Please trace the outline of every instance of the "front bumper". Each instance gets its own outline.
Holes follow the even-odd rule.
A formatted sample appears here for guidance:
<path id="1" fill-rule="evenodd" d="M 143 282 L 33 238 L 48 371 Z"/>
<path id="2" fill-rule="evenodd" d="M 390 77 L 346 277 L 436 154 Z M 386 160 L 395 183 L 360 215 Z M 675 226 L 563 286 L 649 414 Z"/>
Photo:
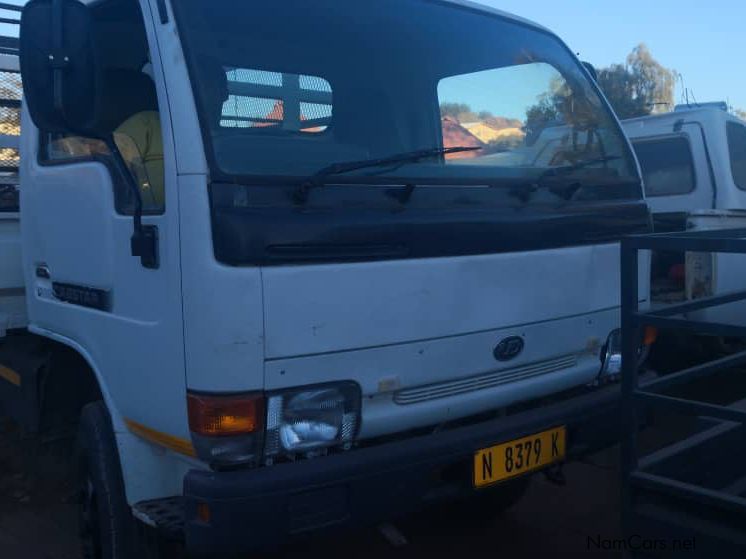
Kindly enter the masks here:
<path id="1" fill-rule="evenodd" d="M 221 472 L 192 470 L 184 480 L 184 533 L 188 552 L 196 554 L 237 553 L 272 548 L 302 534 L 335 527 L 371 524 L 416 510 L 434 500 L 463 497 L 472 492 L 472 458 L 477 450 L 562 425 L 568 428 L 568 456 L 572 459 L 617 441 L 620 430 L 619 386 L 609 386 L 548 405 L 542 405 L 505 417 L 437 433 L 369 447 L 331 456 L 247 471 Z M 207 505 L 210 511 L 209 522 L 199 520 L 198 505 Z"/>

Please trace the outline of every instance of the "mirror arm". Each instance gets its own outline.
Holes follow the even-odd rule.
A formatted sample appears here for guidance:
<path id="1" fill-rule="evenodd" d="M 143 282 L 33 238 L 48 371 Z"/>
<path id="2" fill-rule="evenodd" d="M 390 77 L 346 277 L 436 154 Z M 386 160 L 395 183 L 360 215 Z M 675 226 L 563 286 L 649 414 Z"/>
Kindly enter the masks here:
<path id="1" fill-rule="evenodd" d="M 49 61 L 50 65 L 53 69 L 53 92 L 54 108 L 64 116 L 64 103 L 62 89 L 64 64 L 57 58 L 61 55 L 63 47 L 63 9 L 61 0 L 53 0 L 52 7 L 52 38 L 53 52 L 49 52 Z"/>
<path id="2" fill-rule="evenodd" d="M 133 234 L 131 238 L 131 246 L 132 256 L 140 257 L 143 267 L 151 269 L 158 269 L 160 264 L 159 259 L 159 237 L 157 227 L 152 225 L 142 225 L 143 205 L 141 192 L 112 136 L 105 140 L 117 166 L 132 193 L 134 202 L 133 217 Z"/>

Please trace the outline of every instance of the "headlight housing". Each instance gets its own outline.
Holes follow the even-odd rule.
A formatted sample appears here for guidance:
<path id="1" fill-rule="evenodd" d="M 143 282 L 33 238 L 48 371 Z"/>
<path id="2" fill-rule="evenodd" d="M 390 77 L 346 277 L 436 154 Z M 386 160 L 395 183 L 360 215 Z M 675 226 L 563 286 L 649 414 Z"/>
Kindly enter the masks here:
<path id="1" fill-rule="evenodd" d="M 267 400 L 266 434 L 264 455 L 267 460 L 271 461 L 278 457 L 302 454 L 310 454 L 333 447 L 345 447 L 352 444 L 360 427 L 361 395 L 360 387 L 354 382 L 337 383 L 291 389 L 269 394 Z"/>
<path id="2" fill-rule="evenodd" d="M 622 373 L 622 358 L 621 335 L 621 330 L 614 330 L 609 336 L 605 345 L 602 351 L 602 362 L 601 377 L 613 380 L 617 378 Z"/>
<path id="3" fill-rule="evenodd" d="M 606 343 L 603 347 L 601 353 L 602 366 L 598 379 L 601 382 L 610 382 L 619 380 L 622 373 L 622 337 L 621 330 L 614 330 L 609 336 Z M 657 339 L 657 329 L 648 326 L 644 331 L 644 336 L 639 346 L 638 353 L 638 367 L 642 365 L 648 357 L 651 347 Z"/>

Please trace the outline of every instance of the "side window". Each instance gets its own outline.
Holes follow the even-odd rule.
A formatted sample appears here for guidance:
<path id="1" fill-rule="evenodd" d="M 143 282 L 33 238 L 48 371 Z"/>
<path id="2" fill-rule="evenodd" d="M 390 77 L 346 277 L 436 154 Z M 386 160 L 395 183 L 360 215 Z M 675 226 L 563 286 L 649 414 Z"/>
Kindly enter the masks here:
<path id="1" fill-rule="evenodd" d="M 69 134 L 40 133 L 39 163 L 61 165 L 78 163 L 87 160 L 97 160 L 107 165 L 114 183 L 116 208 L 119 213 L 131 215 L 136 204 L 131 185 L 133 181 L 139 189 L 144 214 L 162 214 L 165 210 L 165 181 L 162 131 L 155 84 L 144 23 L 138 2 L 130 0 L 122 3 L 104 3 L 97 15 L 107 31 L 97 38 L 101 54 L 101 74 L 108 83 L 99 89 L 101 112 L 106 115 L 103 133 L 111 134 L 110 142 Z M 120 163 L 110 147 L 115 146 L 125 165 Z"/>
<path id="2" fill-rule="evenodd" d="M 633 146 L 641 167 L 646 189 L 646 194 L 649 197 L 683 195 L 694 191 L 696 187 L 696 175 L 689 140 L 683 136 L 673 136 L 671 137 L 633 141 Z"/>
<path id="3" fill-rule="evenodd" d="M 728 144 L 733 180 L 738 188 L 746 190 L 746 126 L 731 121 L 727 123 L 727 130 Z"/>
<path id="4" fill-rule="evenodd" d="M 220 123 L 221 128 L 247 128 L 263 134 L 319 134 L 329 129 L 333 114 L 333 92 L 329 82 L 320 77 L 241 68 L 226 68 L 229 96 L 223 105 Z"/>
<path id="5" fill-rule="evenodd" d="M 117 209 L 120 213 L 129 214 L 133 211 L 134 203 L 129 185 L 125 181 L 130 179 L 135 181 L 140 190 L 144 214 L 162 214 L 165 209 L 165 188 L 162 140 L 158 113 L 154 111 L 135 114 L 120 125 L 114 135 L 114 141 L 127 167 L 129 178 L 121 176 L 114 161 L 112 152 L 103 140 L 68 134 L 41 134 L 41 143 L 39 151 L 39 161 L 43 164 L 70 164 L 93 160 L 104 162 L 110 169 L 115 187 L 115 194 Z"/>
<path id="6" fill-rule="evenodd" d="M 102 156 L 110 157 L 110 152 L 104 141 L 72 135 L 62 134 L 49 134 L 42 134 L 40 150 L 40 163 L 57 163 L 74 162 L 82 160 L 87 160 Z"/>

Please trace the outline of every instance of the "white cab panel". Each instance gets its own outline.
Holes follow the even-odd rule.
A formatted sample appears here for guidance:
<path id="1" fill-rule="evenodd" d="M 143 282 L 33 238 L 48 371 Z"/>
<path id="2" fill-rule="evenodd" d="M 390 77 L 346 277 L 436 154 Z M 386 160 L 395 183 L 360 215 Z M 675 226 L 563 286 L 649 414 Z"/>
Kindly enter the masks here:
<path id="1" fill-rule="evenodd" d="M 619 327 L 619 309 L 610 309 L 590 314 L 440 339 L 300 358 L 268 361 L 266 371 L 267 390 L 272 390 L 312 383 L 353 380 L 360 384 L 364 395 L 362 437 L 368 438 L 412 428 L 440 423 L 536 398 L 593 382 L 599 374 L 601 364 L 599 353 L 610 332 Z M 502 364 L 496 360 L 492 352 L 500 341 L 510 336 L 521 336 L 525 342 L 525 350 L 515 359 Z M 409 403 L 395 402 L 394 396 L 416 387 L 433 387 L 438 397 L 410 399 Z M 479 389 L 464 389 L 462 385 L 449 390 L 448 386 L 459 380 L 478 380 Z M 501 372 L 509 382 L 485 382 L 483 376 Z M 560 361 L 560 366 L 531 371 L 532 366 L 549 364 Z"/>
<path id="2" fill-rule="evenodd" d="M 180 177 L 180 212 L 182 223 L 189 225 L 182 228 L 182 276 L 184 295 L 184 324 L 187 377 L 187 383 L 190 390 L 210 392 L 229 392 L 261 390 L 263 386 L 263 362 L 264 350 L 261 269 L 253 267 L 231 267 L 217 263 L 214 257 L 208 197 L 208 189 L 205 176 L 190 175 Z"/>
<path id="3" fill-rule="evenodd" d="M 619 249 L 617 243 L 531 252 L 466 257 L 336 265 L 268 268 L 263 271 L 266 324 L 266 354 L 268 359 L 294 357 L 420 341 L 501 329 L 595 312 L 619 306 Z"/>

